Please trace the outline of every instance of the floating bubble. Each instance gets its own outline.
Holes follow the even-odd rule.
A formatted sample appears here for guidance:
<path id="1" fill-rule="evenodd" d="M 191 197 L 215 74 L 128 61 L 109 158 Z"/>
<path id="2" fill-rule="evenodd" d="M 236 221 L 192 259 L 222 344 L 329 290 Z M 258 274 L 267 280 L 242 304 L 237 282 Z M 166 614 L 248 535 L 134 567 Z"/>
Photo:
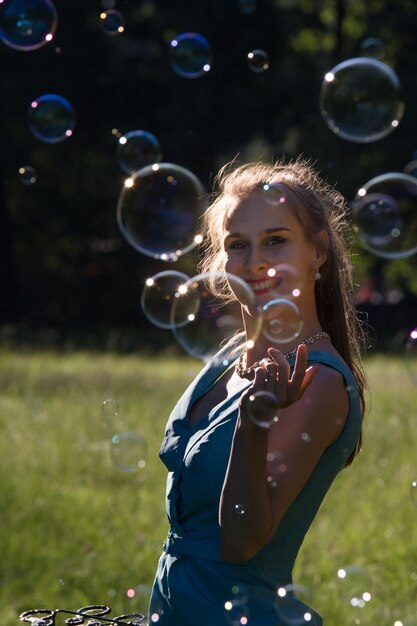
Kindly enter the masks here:
<path id="1" fill-rule="evenodd" d="M 110 36 L 115 36 L 123 32 L 125 28 L 125 23 L 123 15 L 117 10 L 113 9 L 109 9 L 100 13 L 100 24 L 102 31 L 106 34 Z"/>
<path id="2" fill-rule="evenodd" d="M 362 41 L 360 46 L 361 54 L 364 56 L 370 57 L 378 59 L 382 58 L 384 51 L 384 45 L 381 39 L 374 37 L 368 37 Z"/>
<path id="3" fill-rule="evenodd" d="M 325 74 L 320 93 L 320 109 L 323 119 L 331 130 L 342 139 L 360 143 L 366 143 L 378 140 L 388 135 L 398 126 L 404 112 L 404 105 L 400 95 L 400 83 L 398 77 L 392 69 L 382 62 L 371 58 L 359 57 L 344 61 Z"/>
<path id="4" fill-rule="evenodd" d="M 302 286 L 300 276 L 296 268 L 289 264 L 278 264 L 269 268 L 267 273 L 269 278 L 273 279 L 275 283 L 271 288 L 271 292 L 275 298 L 284 298 L 294 299 L 299 297 L 302 290 Z"/>
<path id="5" fill-rule="evenodd" d="M 60 95 L 52 94 L 47 94 L 37 98 L 31 102 L 28 113 L 30 130 L 37 139 L 47 143 L 57 143 L 66 139 L 72 135 L 75 122 L 75 115 L 72 106 L 68 100 Z"/>
<path id="6" fill-rule="evenodd" d="M 417 327 L 410 332 L 406 342 L 405 349 L 405 361 L 408 373 L 412 381 L 417 384 Z"/>
<path id="7" fill-rule="evenodd" d="M 339 592 L 341 599 L 349 604 L 352 608 L 364 608 L 371 599 L 371 594 L 369 591 L 369 578 L 365 569 L 359 566 L 353 565 L 349 565 L 338 569 L 337 573 L 339 584 Z"/>
<path id="8" fill-rule="evenodd" d="M 246 626 L 249 622 L 249 611 L 247 605 L 245 601 L 239 598 L 233 598 L 225 602 L 225 611 L 227 623 L 231 626 Z"/>
<path id="9" fill-rule="evenodd" d="M 171 318 L 174 335 L 184 350 L 196 358 L 208 361 L 213 357 L 222 345 L 243 329 L 242 310 L 241 303 L 251 312 L 252 318 L 251 328 L 248 332 L 247 341 L 252 342 L 258 337 L 261 327 L 261 318 L 256 306 L 254 293 L 247 283 L 233 274 L 223 273 L 216 275 L 206 273 L 191 278 L 181 286 L 173 304 Z M 208 288 L 211 279 L 219 283 L 227 283 L 238 300 L 226 303 L 224 299 L 214 296 Z M 231 349 L 230 354 L 221 359 L 232 358 L 232 355 L 241 350 L 241 345 Z"/>
<path id="10" fill-rule="evenodd" d="M 158 139 L 152 133 L 141 130 L 135 130 L 130 132 L 120 137 L 119 136 L 116 158 L 122 170 L 128 174 L 132 174 L 138 171 L 144 167 L 161 161 L 162 155 L 161 148 Z"/>
<path id="11" fill-rule="evenodd" d="M 278 206 L 282 205 L 286 203 L 285 190 L 284 186 L 280 183 L 263 183 L 262 186 L 263 196 L 266 201 L 273 206 Z"/>
<path id="12" fill-rule="evenodd" d="M 236 504 L 234 507 L 234 509 L 235 513 L 239 516 L 243 516 L 245 514 L 245 510 L 244 506 L 240 504 Z"/>
<path id="13" fill-rule="evenodd" d="M 29 51 L 37 49 L 50 42 L 53 38 L 57 24 L 57 12 L 55 6 L 51 0 L 9 0 L 5 1 L 0 2 L 0 40 L 8 46 L 15 49 L 23 51 Z"/>
<path id="14" fill-rule="evenodd" d="M 273 343 L 280 344 L 284 344 L 292 341 L 299 336 L 303 326 L 303 322 L 300 317 L 300 311 L 297 305 L 292 301 L 285 298 L 274 298 L 261 307 L 261 311 L 263 320 L 262 329 L 262 334 Z"/>
<path id="15" fill-rule="evenodd" d="M 27 165 L 19 168 L 19 174 L 20 182 L 24 185 L 28 186 L 33 184 L 36 183 L 37 179 L 36 171 L 35 170 L 32 166 Z"/>
<path id="16" fill-rule="evenodd" d="M 207 195 L 201 183 L 193 173 L 182 167 L 168 163 L 148 165 L 127 179 L 120 195 L 117 208 L 117 220 L 121 232 L 130 245 L 143 254 L 166 261 L 175 261 L 181 255 L 195 248 L 204 239 L 200 233 L 201 218 L 207 206 Z"/>
<path id="17" fill-rule="evenodd" d="M 141 295 L 141 306 L 142 310 L 148 319 L 156 326 L 167 329 L 172 328 L 171 312 L 174 299 L 179 292 L 180 287 L 190 278 L 186 274 L 176 271 L 162 271 L 150 278 L 146 279 L 144 288 Z"/>
<path id="18" fill-rule="evenodd" d="M 415 481 L 413 481 L 410 486 L 410 498 L 413 505 L 417 507 L 417 480 Z"/>
<path id="19" fill-rule="evenodd" d="M 119 406 L 118 402 L 112 399 L 107 399 L 102 402 L 102 412 L 105 418 L 110 419 L 114 418 L 114 417 L 118 416 L 119 412 Z"/>
<path id="20" fill-rule="evenodd" d="M 314 624 L 313 617 L 313 613 L 306 603 L 309 601 L 311 595 L 307 587 L 301 585 L 290 584 L 278 587 L 276 599 L 275 612 L 280 619 L 280 623 L 291 626 L 303 626 L 309 624 L 310 622 Z"/>
<path id="21" fill-rule="evenodd" d="M 196 78 L 201 76 L 209 71 L 211 67 L 211 60 L 212 56 L 210 44 L 205 37 L 197 33 L 190 32 L 186 32 L 173 39 L 170 44 L 170 62 L 174 71 L 181 76 L 187 78 Z"/>
<path id="22" fill-rule="evenodd" d="M 355 229 L 363 246 L 375 255 L 389 259 L 396 259 L 408 257 L 417 252 L 417 179 L 409 175 L 400 173 L 388 173 L 372 179 L 359 189 L 352 204 L 353 212 L 352 216 Z"/>
<path id="23" fill-rule="evenodd" d="M 269 428 L 274 423 L 278 421 L 278 402 L 276 396 L 270 392 L 261 390 L 249 396 L 248 400 L 245 404 L 245 411 L 253 423 L 263 428 Z"/>
<path id="24" fill-rule="evenodd" d="M 115 465 L 122 471 L 127 472 L 134 472 L 143 469 L 146 464 L 147 445 L 143 437 L 138 434 L 130 432 L 124 432 L 113 436 L 111 442 L 112 454 Z"/>
<path id="25" fill-rule="evenodd" d="M 256 49 L 249 52 L 247 56 L 248 63 L 249 67 L 252 71 L 257 73 L 261 73 L 269 69 L 269 56 L 266 51 L 260 49 Z"/>

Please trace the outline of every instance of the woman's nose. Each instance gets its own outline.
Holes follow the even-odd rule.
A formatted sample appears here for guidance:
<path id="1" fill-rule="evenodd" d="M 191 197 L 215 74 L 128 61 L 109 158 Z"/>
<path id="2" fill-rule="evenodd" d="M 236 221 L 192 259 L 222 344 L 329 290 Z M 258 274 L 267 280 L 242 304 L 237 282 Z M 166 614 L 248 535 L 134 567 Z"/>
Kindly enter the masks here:
<path id="1" fill-rule="evenodd" d="M 252 249 L 247 259 L 247 267 L 254 273 L 258 273 L 261 271 L 265 271 L 269 266 L 264 256 L 260 250 L 256 249 Z"/>

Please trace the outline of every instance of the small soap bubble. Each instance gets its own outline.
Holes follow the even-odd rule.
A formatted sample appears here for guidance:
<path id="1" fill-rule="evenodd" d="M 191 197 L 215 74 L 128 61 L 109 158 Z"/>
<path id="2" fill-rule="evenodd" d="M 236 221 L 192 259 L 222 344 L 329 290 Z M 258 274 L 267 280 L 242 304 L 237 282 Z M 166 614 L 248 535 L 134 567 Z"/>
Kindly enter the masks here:
<path id="1" fill-rule="evenodd" d="M 247 603 L 244 598 L 237 597 L 233 597 L 224 604 L 227 623 L 231 626 L 246 626 L 249 622 L 249 611 L 247 605 Z"/>
<path id="2" fill-rule="evenodd" d="M 353 608 L 364 608 L 370 601 L 372 596 L 369 590 L 369 577 L 365 569 L 356 565 L 348 565 L 338 569 L 337 573 L 338 581 L 338 589 L 341 599 Z"/>
<path id="3" fill-rule="evenodd" d="M 377 256 L 389 259 L 397 259 L 409 257 L 417 252 L 417 179 L 409 175 L 401 173 L 388 173 L 376 177 L 372 179 L 359 189 L 352 204 L 352 216 L 354 228 L 358 234 L 360 241 L 365 248 Z"/>
<path id="4" fill-rule="evenodd" d="M 310 443 L 311 441 L 311 437 L 307 432 L 303 432 L 301 435 L 301 439 L 306 443 Z"/>
<path id="5" fill-rule="evenodd" d="M 171 66 L 176 73 L 185 78 L 197 78 L 210 71 L 212 54 L 210 45 L 207 39 L 200 34 L 192 32 L 186 32 L 173 39 L 170 44 L 170 60 Z"/>
<path id="6" fill-rule="evenodd" d="M 292 584 L 278 587 L 276 596 L 275 611 L 280 620 L 280 624 L 291 626 L 304 626 L 312 620 L 312 613 L 307 604 L 310 600 L 311 595 L 309 590 L 306 586 Z"/>
<path id="7" fill-rule="evenodd" d="M 112 437 L 111 446 L 113 460 L 117 468 L 124 472 L 135 472 L 144 468 L 146 464 L 147 445 L 145 439 L 138 434 L 131 432 L 123 432 Z"/>
<path id="8" fill-rule="evenodd" d="M 20 181 L 23 185 L 28 186 L 33 185 L 37 180 L 37 175 L 35 170 L 31 165 L 27 165 L 19 168 L 19 175 Z"/>
<path id="9" fill-rule="evenodd" d="M 384 54 L 384 45 L 381 39 L 374 37 L 368 37 L 361 42 L 360 48 L 362 56 L 373 57 L 371 58 L 381 59 Z"/>
<path id="10" fill-rule="evenodd" d="M 102 412 L 105 418 L 110 419 L 118 416 L 119 412 L 119 406 L 118 402 L 112 399 L 107 399 L 102 402 Z"/>
<path id="11" fill-rule="evenodd" d="M 303 322 L 300 316 L 300 311 L 297 305 L 291 300 L 284 298 L 274 298 L 261 307 L 261 311 L 263 320 L 262 333 L 267 339 L 276 344 L 285 344 L 294 340 L 299 336 L 303 326 Z"/>
<path id="12" fill-rule="evenodd" d="M 122 170 L 128 174 L 132 174 L 144 167 L 161 161 L 162 155 L 161 148 L 158 139 L 152 133 L 142 130 L 133 130 L 118 138 L 118 144 L 116 158 Z"/>
<path id="13" fill-rule="evenodd" d="M 373 58 L 359 57 L 344 61 L 326 73 L 320 91 L 320 109 L 322 117 L 329 128 L 337 135 L 343 139 L 359 143 L 366 143 L 378 140 L 388 135 L 399 125 L 404 113 L 404 105 L 400 93 L 400 83 L 396 74 L 389 66 Z"/>
<path id="14" fill-rule="evenodd" d="M 274 423 L 278 421 L 278 402 L 276 396 L 270 392 L 261 390 L 249 396 L 245 406 L 245 412 L 251 421 L 262 428 L 269 428 Z"/>
<path id="15" fill-rule="evenodd" d="M 410 486 L 410 498 L 413 505 L 417 507 L 417 480 L 416 480 L 412 482 Z"/>
<path id="16" fill-rule="evenodd" d="M 261 188 L 263 193 L 264 198 L 268 204 L 279 207 L 286 203 L 285 190 L 284 186 L 280 183 L 264 183 Z"/>
<path id="17" fill-rule="evenodd" d="M 110 36 L 115 36 L 119 34 L 124 32 L 125 27 L 125 23 L 123 15 L 117 10 L 113 9 L 109 9 L 100 13 L 100 22 L 101 30 L 106 34 Z"/>
<path id="18" fill-rule="evenodd" d="M 247 54 L 247 59 L 249 68 L 256 73 L 262 73 L 269 69 L 269 57 L 266 51 L 260 49 L 256 49 L 251 51 Z"/>
<path id="19" fill-rule="evenodd" d="M 271 281 L 269 289 L 275 298 L 294 299 L 298 298 L 302 291 L 302 283 L 298 272 L 294 266 L 282 263 L 269 268 L 267 275 Z"/>
<path id="20" fill-rule="evenodd" d="M 259 335 L 261 327 L 261 318 L 256 306 L 254 293 L 247 283 L 238 277 L 221 271 L 220 273 L 204 273 L 191 278 L 179 288 L 177 295 L 174 299 L 171 314 L 171 320 L 174 336 L 185 351 L 194 357 L 206 361 L 210 360 L 227 341 L 243 330 L 241 304 L 251 311 L 252 319 L 251 329 L 247 338 L 247 342 L 254 342 Z M 226 303 L 223 298 L 214 296 L 210 288 L 211 281 L 230 289 L 237 299 Z M 233 347 L 228 357 L 232 357 Z M 220 359 L 225 360 L 225 354 Z"/>
<path id="21" fill-rule="evenodd" d="M 143 312 L 150 322 L 159 327 L 169 329 L 173 327 L 174 320 L 171 319 L 171 312 L 174 299 L 178 294 L 181 287 L 190 277 L 181 272 L 168 270 L 161 272 L 146 280 L 141 296 L 141 307 Z M 178 320 L 179 323 L 186 322 L 185 320 Z"/>
<path id="22" fill-rule="evenodd" d="M 245 514 L 245 510 L 244 506 L 240 504 L 236 504 L 234 507 L 234 510 L 237 515 L 242 516 Z"/>
<path id="23" fill-rule="evenodd" d="M 56 30 L 57 24 L 57 12 L 55 6 L 51 0 L 8 0 L 5 2 L 0 2 L 0 40 L 8 46 L 17 50 L 25 51 L 29 51 L 40 48 L 52 40 Z"/>
<path id="24" fill-rule="evenodd" d="M 122 234 L 130 245 L 143 254 L 166 261 L 176 261 L 178 257 L 193 249 L 202 242 L 201 227 L 201 217 L 207 206 L 207 194 L 198 178 L 190 171 L 180 166 L 169 163 L 160 163 L 144 167 L 126 180 L 118 200 L 117 213 L 118 224 Z"/>
<path id="25" fill-rule="evenodd" d="M 45 94 L 33 100 L 30 105 L 28 116 L 30 129 L 33 135 L 38 139 L 47 143 L 55 143 L 60 142 L 68 138 L 72 135 L 75 122 L 75 116 L 73 108 L 70 102 L 62 96 L 55 94 Z"/>
<path id="26" fill-rule="evenodd" d="M 407 370 L 411 380 L 417 385 L 417 327 L 410 332 L 406 342 L 405 351 L 405 361 Z"/>

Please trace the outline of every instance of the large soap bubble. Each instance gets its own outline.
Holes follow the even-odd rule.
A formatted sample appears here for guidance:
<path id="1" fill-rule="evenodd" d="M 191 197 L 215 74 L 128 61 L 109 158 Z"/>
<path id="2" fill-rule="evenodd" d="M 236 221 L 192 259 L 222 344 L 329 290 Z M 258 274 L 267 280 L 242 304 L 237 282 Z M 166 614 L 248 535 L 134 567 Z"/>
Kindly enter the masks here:
<path id="1" fill-rule="evenodd" d="M 116 157 L 121 169 L 128 174 L 132 174 L 138 171 L 144 167 L 151 164 L 160 162 L 162 157 L 161 147 L 157 138 L 152 133 L 142 130 L 133 130 L 119 138 Z"/>
<path id="2" fill-rule="evenodd" d="M 388 173 L 373 178 L 359 189 L 352 204 L 354 227 L 358 234 L 362 245 L 372 253 L 382 258 L 393 259 L 406 258 L 417 252 L 417 178 L 401 173 Z"/>
<path id="3" fill-rule="evenodd" d="M 201 228 L 201 217 L 207 207 L 207 194 L 198 178 L 190 171 L 180 166 L 169 163 L 162 163 L 145 166 L 126 181 L 119 198 L 117 209 L 117 219 L 121 232 L 130 245 L 145 255 L 167 261 L 175 261 L 181 255 L 193 249 L 202 241 Z"/>
<path id="4" fill-rule="evenodd" d="M 23 51 L 28 51 L 37 49 L 50 42 L 53 38 L 57 24 L 57 12 L 52 0 L 3 0 L 0 4 L 0 38 L 3 43 L 12 48 Z"/>
<path id="5" fill-rule="evenodd" d="M 358 57 L 344 61 L 325 74 L 320 93 L 320 110 L 324 120 L 330 129 L 337 135 L 342 138 L 353 142 L 366 143 L 381 139 L 393 131 L 398 125 L 404 113 L 404 105 L 400 95 L 400 83 L 398 77 L 390 67 L 378 60 L 372 58 Z"/>
<path id="6" fill-rule="evenodd" d="M 254 293 L 247 283 L 235 275 L 228 273 L 222 273 L 218 275 L 204 273 L 191 278 L 181 286 L 173 303 L 171 318 L 174 336 L 185 351 L 196 358 L 206 361 L 210 360 L 227 341 L 243 330 L 243 325 L 241 303 L 252 313 L 252 323 L 245 341 L 249 341 L 249 347 L 256 340 L 261 329 L 261 316 L 257 309 Z M 214 296 L 209 288 L 210 278 L 218 283 L 226 281 L 238 300 L 226 303 L 224 299 Z M 234 344 L 227 357 L 222 355 L 222 359 L 236 357 L 237 351 L 241 352 L 242 344 Z"/>
<path id="7" fill-rule="evenodd" d="M 186 32 L 173 39 L 170 44 L 170 63 L 175 72 L 181 76 L 187 78 L 196 78 L 201 76 L 209 71 L 211 67 L 211 59 L 212 55 L 210 45 L 206 38 L 197 33 L 190 32 Z"/>
<path id="8" fill-rule="evenodd" d="M 75 116 L 73 108 L 70 102 L 62 96 L 55 94 L 47 94 L 34 99 L 30 104 L 28 116 L 31 131 L 36 138 L 47 143 L 56 143 L 64 140 L 72 135 L 75 122 Z"/>

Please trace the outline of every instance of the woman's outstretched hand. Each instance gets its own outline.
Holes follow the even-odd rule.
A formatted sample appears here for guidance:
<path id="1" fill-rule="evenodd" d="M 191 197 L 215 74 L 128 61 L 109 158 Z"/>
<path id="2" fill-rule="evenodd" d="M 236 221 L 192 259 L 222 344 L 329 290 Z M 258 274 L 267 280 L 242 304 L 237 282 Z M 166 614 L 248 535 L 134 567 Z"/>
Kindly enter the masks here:
<path id="1" fill-rule="evenodd" d="M 307 348 L 306 344 L 300 344 L 297 349 L 295 365 L 291 378 L 290 374 L 290 367 L 286 358 L 280 351 L 274 348 L 268 348 L 269 357 L 262 360 L 256 369 L 254 381 L 247 391 L 242 395 L 240 406 L 241 413 L 243 418 L 248 417 L 258 425 L 264 427 L 270 427 L 277 419 L 277 412 L 299 400 L 312 381 L 317 369 L 314 365 L 307 368 Z"/>

